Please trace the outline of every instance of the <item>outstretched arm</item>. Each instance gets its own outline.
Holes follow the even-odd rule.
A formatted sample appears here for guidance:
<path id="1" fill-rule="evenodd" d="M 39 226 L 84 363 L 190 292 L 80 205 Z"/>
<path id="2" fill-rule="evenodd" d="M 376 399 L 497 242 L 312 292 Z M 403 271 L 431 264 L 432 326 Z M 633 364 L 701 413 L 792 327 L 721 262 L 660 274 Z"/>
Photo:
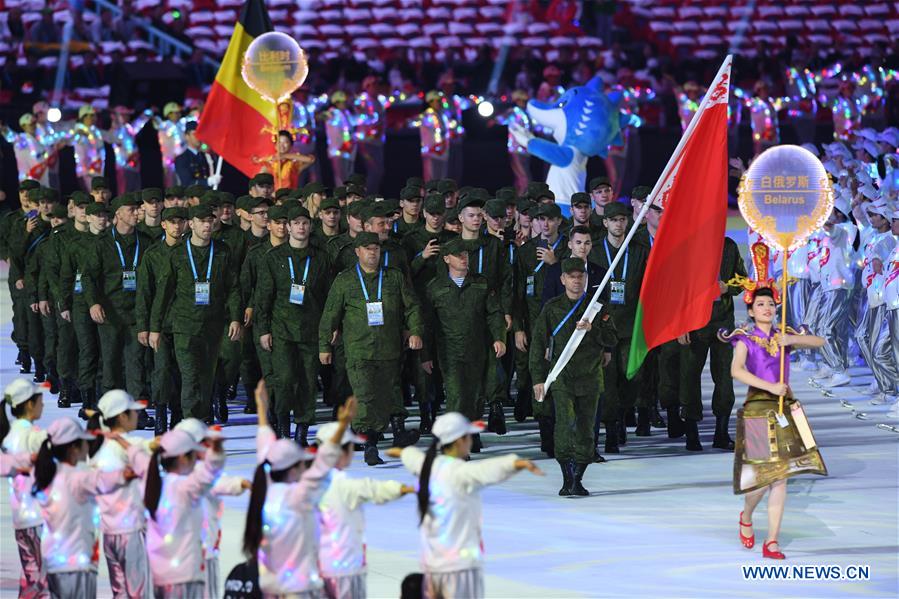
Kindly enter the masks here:
<path id="1" fill-rule="evenodd" d="M 540 138 L 535 137 L 528 142 L 527 147 L 530 154 L 555 166 L 564 167 L 568 166 L 574 161 L 574 152 L 571 148 L 559 145 L 553 142 Z"/>

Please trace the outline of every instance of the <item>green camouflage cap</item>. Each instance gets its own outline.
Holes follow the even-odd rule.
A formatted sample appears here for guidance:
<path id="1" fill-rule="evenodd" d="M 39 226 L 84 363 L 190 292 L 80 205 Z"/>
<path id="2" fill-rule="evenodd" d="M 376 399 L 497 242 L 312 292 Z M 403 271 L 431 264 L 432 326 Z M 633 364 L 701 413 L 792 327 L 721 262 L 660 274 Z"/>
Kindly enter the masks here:
<path id="1" fill-rule="evenodd" d="M 290 188 L 280 188 L 274 192 L 274 198 L 279 199 L 283 197 L 289 197 L 290 193 L 293 190 Z"/>
<path id="2" fill-rule="evenodd" d="M 470 251 L 470 245 L 460 237 L 457 236 L 440 245 L 440 256 L 455 255 Z"/>
<path id="3" fill-rule="evenodd" d="M 496 198 L 502 201 L 507 205 L 517 205 L 518 197 L 514 189 L 510 188 L 503 188 L 498 190 L 496 194 Z"/>
<path id="4" fill-rule="evenodd" d="M 606 186 L 611 187 L 610 180 L 607 176 L 599 176 L 591 179 L 588 185 L 588 191 L 593 191 L 597 188 L 601 186 Z"/>
<path id="5" fill-rule="evenodd" d="M 249 184 L 251 187 L 255 185 L 274 185 L 274 176 L 270 173 L 259 173 L 250 180 Z"/>
<path id="6" fill-rule="evenodd" d="M 271 207 L 271 203 L 264 197 L 252 197 L 246 202 L 246 206 L 245 211 L 250 212 L 261 206 Z"/>
<path id="7" fill-rule="evenodd" d="M 323 199 L 319 206 L 319 212 L 330 209 L 335 209 L 340 210 L 340 205 L 338 199 L 335 197 L 328 197 Z"/>
<path id="8" fill-rule="evenodd" d="M 438 193 L 429 195 L 425 198 L 423 206 L 424 211 L 430 214 L 436 215 L 441 214 L 445 214 L 446 210 L 445 202 L 443 196 Z"/>
<path id="9" fill-rule="evenodd" d="M 204 205 L 208 205 L 215 208 L 220 207 L 221 203 L 218 192 L 213 190 L 209 190 L 204 192 L 200 199 L 200 204 Z"/>
<path id="10" fill-rule="evenodd" d="M 364 214 L 371 203 L 367 201 L 357 201 L 350 204 L 347 208 L 347 215 L 352 216 L 359 219 L 364 219 Z"/>
<path id="11" fill-rule="evenodd" d="M 352 173 L 346 180 L 347 184 L 351 184 L 359 186 L 365 188 L 367 183 L 367 179 L 365 175 L 361 173 Z"/>
<path id="12" fill-rule="evenodd" d="M 317 182 L 311 182 L 305 185 L 302 189 L 302 196 L 307 197 L 313 194 L 313 193 L 324 194 L 326 193 L 326 188 L 322 183 L 315 181 Z"/>
<path id="13" fill-rule="evenodd" d="M 402 188 L 400 194 L 400 200 L 406 201 L 410 199 L 417 200 L 421 198 L 420 187 L 407 186 Z"/>
<path id="14" fill-rule="evenodd" d="M 121 207 L 129 206 L 133 207 L 137 207 L 141 205 L 141 202 L 134 194 L 126 193 L 111 200 L 110 205 L 110 209 L 113 213 Z"/>
<path id="15" fill-rule="evenodd" d="M 420 177 L 415 176 L 407 178 L 406 182 L 406 186 L 424 187 L 425 181 Z"/>
<path id="16" fill-rule="evenodd" d="M 582 205 L 591 205 L 592 201 L 589 195 L 585 192 L 577 192 L 572 194 L 570 202 L 571 206 Z"/>
<path id="17" fill-rule="evenodd" d="M 68 218 L 68 213 L 67 206 L 58 203 L 53 206 L 49 215 L 53 218 Z"/>
<path id="18" fill-rule="evenodd" d="M 372 245 L 382 245 L 379 237 L 376 233 L 368 232 L 360 232 L 356 237 L 354 241 L 354 248 Z"/>
<path id="19" fill-rule="evenodd" d="M 73 203 L 77 206 L 86 205 L 94 202 L 93 198 L 88 194 L 84 192 L 80 191 L 76 191 L 71 194 L 70 198 Z"/>
<path id="20" fill-rule="evenodd" d="M 334 188 L 333 198 L 334 197 L 338 199 L 346 199 L 347 192 L 346 190 L 346 186 L 338 186 Z"/>
<path id="21" fill-rule="evenodd" d="M 141 200 L 146 203 L 154 200 L 158 201 L 162 201 L 165 197 L 162 189 L 153 187 L 154 188 L 146 188 L 141 191 Z"/>
<path id="22" fill-rule="evenodd" d="M 630 195 L 632 199 L 643 200 L 651 193 L 652 189 L 647 186 L 640 185 L 633 188 Z"/>
<path id="23" fill-rule="evenodd" d="M 355 184 L 348 184 L 346 187 L 347 196 L 352 195 L 357 195 L 363 197 L 367 194 L 364 186 Z"/>
<path id="24" fill-rule="evenodd" d="M 535 214 L 539 217 L 543 216 L 551 218 L 561 218 L 562 215 L 560 207 L 554 203 L 543 203 L 539 204 Z"/>
<path id="25" fill-rule="evenodd" d="M 191 219 L 196 218 L 200 219 L 211 218 L 215 216 L 213 210 L 212 206 L 208 204 L 201 204 L 193 206 L 189 209 L 189 215 Z"/>
<path id="26" fill-rule="evenodd" d="M 28 191 L 28 190 L 40 188 L 40 184 L 39 181 L 31 179 L 25 179 L 19 183 L 19 189 L 23 191 Z"/>
<path id="27" fill-rule="evenodd" d="M 603 218 L 608 219 L 620 216 L 629 216 L 631 210 L 620 202 L 615 201 L 605 206 L 604 209 Z"/>
<path id="28" fill-rule="evenodd" d="M 183 196 L 188 198 L 197 197 L 201 197 L 209 188 L 204 185 L 196 184 L 194 185 L 187 186 L 184 190 Z"/>
<path id="29" fill-rule="evenodd" d="M 26 196 L 30 202 L 39 202 L 44 196 L 42 188 L 39 187 L 37 188 L 30 189 L 26 191 Z"/>
<path id="30" fill-rule="evenodd" d="M 163 221 L 178 219 L 176 218 L 186 219 L 188 218 L 189 212 L 187 208 L 181 207 L 172 207 L 163 209 L 161 217 Z"/>
<path id="31" fill-rule="evenodd" d="M 103 189 L 111 189 L 106 178 L 101 176 L 96 176 L 91 179 L 91 191 Z"/>
<path id="32" fill-rule="evenodd" d="M 269 208 L 268 213 L 268 217 L 270 221 L 281 220 L 288 220 L 288 207 L 284 205 L 274 205 Z"/>
<path id="33" fill-rule="evenodd" d="M 303 217 L 311 220 L 310 214 L 306 207 L 299 203 L 295 203 L 289 207 L 287 215 L 288 215 L 288 220 L 291 221 Z"/>
<path id="34" fill-rule="evenodd" d="M 492 218 L 500 218 L 506 216 L 506 205 L 504 201 L 497 199 L 492 199 L 484 204 L 484 212 Z"/>
<path id="35" fill-rule="evenodd" d="M 221 205 L 229 204 L 233 206 L 235 203 L 235 197 L 232 193 L 225 191 L 218 191 L 219 199 Z"/>
<path id="36" fill-rule="evenodd" d="M 458 190 L 456 182 L 452 179 L 443 179 L 439 181 L 437 188 L 438 193 L 445 194 L 452 193 Z"/>
<path id="37" fill-rule="evenodd" d="M 236 207 L 237 209 L 246 211 L 250 200 L 253 198 L 248 195 L 242 195 L 237 198 L 236 203 Z"/>
<path id="38" fill-rule="evenodd" d="M 563 260 L 561 264 L 561 268 L 563 273 L 578 272 L 586 272 L 585 263 L 582 259 L 578 258 L 571 257 Z"/>
<path id="39" fill-rule="evenodd" d="M 177 186 L 172 186 L 165 189 L 165 198 L 174 197 L 179 197 L 179 198 L 183 196 L 185 192 L 184 187 L 179 185 L 175 185 Z"/>
<path id="40" fill-rule="evenodd" d="M 108 207 L 101 202 L 93 202 L 87 205 L 86 214 L 89 216 L 103 214 L 109 215 L 110 212 Z"/>

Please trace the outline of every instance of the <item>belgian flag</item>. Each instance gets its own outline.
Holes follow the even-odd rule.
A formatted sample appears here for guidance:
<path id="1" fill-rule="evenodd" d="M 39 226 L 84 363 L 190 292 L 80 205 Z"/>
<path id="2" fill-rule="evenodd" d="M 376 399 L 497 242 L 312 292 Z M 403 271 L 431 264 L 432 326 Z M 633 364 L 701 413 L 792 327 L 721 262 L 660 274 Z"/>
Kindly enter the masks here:
<path id="1" fill-rule="evenodd" d="M 270 156 L 274 150 L 270 133 L 264 133 L 262 129 L 277 125 L 277 110 L 274 104 L 265 100 L 247 85 L 241 75 L 242 60 L 247 49 L 256 37 L 273 30 L 273 26 L 264 4 L 263 0 L 248 0 L 243 6 L 221 66 L 208 96 L 199 121 L 197 132 L 198 137 L 226 161 L 250 178 L 259 172 L 259 166 L 253 163 L 252 156 Z"/>

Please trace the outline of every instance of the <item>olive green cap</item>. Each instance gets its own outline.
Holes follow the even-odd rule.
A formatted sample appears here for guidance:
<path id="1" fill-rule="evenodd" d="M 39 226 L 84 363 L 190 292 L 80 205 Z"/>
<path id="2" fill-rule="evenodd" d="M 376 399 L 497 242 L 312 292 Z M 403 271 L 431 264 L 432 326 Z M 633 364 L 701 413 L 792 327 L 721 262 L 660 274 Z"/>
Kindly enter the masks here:
<path id="1" fill-rule="evenodd" d="M 609 219 L 620 216 L 627 216 L 631 213 L 630 209 L 620 202 L 612 202 L 604 207 L 603 218 Z"/>
<path id="2" fill-rule="evenodd" d="M 368 232 L 360 232 L 356 237 L 354 241 L 354 248 L 372 245 L 382 245 L 379 237 L 376 233 Z"/>
<path id="3" fill-rule="evenodd" d="M 144 202 L 149 202 L 154 200 L 158 201 L 162 201 L 165 196 L 162 189 L 154 187 L 152 188 L 146 188 L 141 191 L 141 200 Z"/>
<path id="4" fill-rule="evenodd" d="M 429 195 L 425 198 L 423 206 L 424 211 L 430 214 L 436 215 L 439 214 L 445 214 L 446 210 L 445 202 L 443 196 L 438 193 Z"/>
<path id="5" fill-rule="evenodd" d="M 578 258 L 571 257 L 563 260 L 561 264 L 561 268 L 563 273 L 568 273 L 576 271 L 579 272 L 586 272 L 585 263 L 582 259 Z"/>
<path id="6" fill-rule="evenodd" d="M 101 202 L 92 202 L 87 206 L 86 210 L 86 214 L 89 216 L 103 214 L 109 215 L 110 212 L 108 207 Z"/>
<path id="7" fill-rule="evenodd" d="M 189 212 L 187 208 L 181 207 L 171 207 L 169 208 L 165 208 L 162 212 L 162 220 L 173 220 L 179 218 L 187 220 Z"/>

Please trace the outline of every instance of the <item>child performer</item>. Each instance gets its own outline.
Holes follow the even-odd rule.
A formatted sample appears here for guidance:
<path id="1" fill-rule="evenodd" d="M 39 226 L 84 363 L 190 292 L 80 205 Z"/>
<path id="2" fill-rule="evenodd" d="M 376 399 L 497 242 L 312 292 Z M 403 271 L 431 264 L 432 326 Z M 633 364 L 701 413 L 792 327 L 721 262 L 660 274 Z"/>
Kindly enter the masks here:
<path id="1" fill-rule="evenodd" d="M 264 595 L 318 598 L 324 585 L 318 570 L 318 553 L 314 507 L 319 497 L 319 490 L 325 478 L 341 457 L 340 445 L 349 424 L 355 415 L 356 399 L 352 396 L 338 410 L 339 419 L 333 435 L 314 455 L 314 462 L 306 470 L 306 463 L 312 455 L 290 439 L 277 439 L 267 420 L 268 396 L 263 379 L 257 387 L 256 395 L 259 424 L 257 435 L 257 458 L 260 462 L 254 476 L 244 535 L 244 552 L 248 558 L 258 560 L 259 586 Z"/>
<path id="2" fill-rule="evenodd" d="M 47 438 L 42 444 L 34 466 L 34 483 L 32 494 L 38 499 L 46 526 L 41 548 L 45 561 L 50 596 L 59 599 L 80 599 L 97 597 L 97 564 L 99 555 L 95 534 L 94 518 L 96 497 L 116 491 L 136 477 L 130 466 L 118 470 L 104 471 L 88 468 L 86 464 L 89 450 L 88 441 L 94 439 L 94 435 L 84 430 L 79 422 L 70 417 L 63 417 L 53 422 L 47 430 Z"/>
<path id="3" fill-rule="evenodd" d="M 38 597 L 47 595 L 47 578 L 41 552 L 41 533 L 43 525 L 39 506 L 31 494 L 33 479 L 30 466 L 27 472 L 18 473 L 10 478 L 10 508 L 15 539 L 18 547 L 22 571 L 19 583 L 19 597 Z M 47 434 L 34 424 L 41 416 L 43 408 L 42 388 L 21 377 L 15 380 L 5 388 L 3 398 L 0 402 L 0 437 L 4 451 L 9 454 L 24 454 L 31 455 L 37 453 Z M 5 406 L 10 405 L 13 421 L 9 423 Z"/>
<path id="4" fill-rule="evenodd" d="M 380 481 L 369 478 L 352 479 L 343 471 L 351 464 L 355 444 L 362 444 L 366 440 L 346 430 L 341 440 L 342 452 L 334 470 L 330 472 L 326 481 L 327 489 L 318 503 L 318 519 L 320 530 L 319 563 L 328 599 L 366 599 L 365 518 L 363 508 L 365 501 L 380 504 L 395 500 L 407 494 L 416 492 L 414 488 L 395 481 Z M 339 423 L 332 422 L 321 426 L 315 435 L 319 445 L 323 445 L 333 438 Z"/>
<path id="5" fill-rule="evenodd" d="M 483 547 L 481 531 L 481 501 L 479 492 L 482 487 L 504 481 L 518 471 L 526 469 L 537 475 L 544 474 L 531 460 L 520 459 L 514 454 L 472 462 L 468 461 L 472 444 L 472 435 L 479 434 L 483 427 L 475 425 L 457 412 L 449 412 L 437 418 L 432 429 L 434 439 L 426 454 L 416 447 L 392 448 L 387 455 L 402 458 L 403 465 L 413 474 L 419 476 L 418 502 L 426 597 L 462 597 L 477 599 L 484 597 L 484 587 L 482 566 Z"/>

